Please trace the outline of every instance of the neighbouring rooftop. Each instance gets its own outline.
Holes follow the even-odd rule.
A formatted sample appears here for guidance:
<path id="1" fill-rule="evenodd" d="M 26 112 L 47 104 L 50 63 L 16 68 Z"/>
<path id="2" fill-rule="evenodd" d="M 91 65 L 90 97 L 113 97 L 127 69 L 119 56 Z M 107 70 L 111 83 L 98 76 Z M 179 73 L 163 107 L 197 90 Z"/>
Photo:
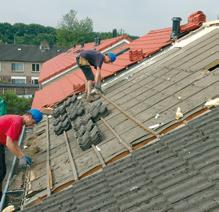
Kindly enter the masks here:
<path id="1" fill-rule="evenodd" d="M 42 49 L 38 46 L 29 45 L 15 44 L 0 44 L 0 61 L 5 61 L 24 62 L 35 62 L 42 63 L 60 54 L 65 51 L 65 49 L 54 47 L 53 47 L 46 49 Z"/>

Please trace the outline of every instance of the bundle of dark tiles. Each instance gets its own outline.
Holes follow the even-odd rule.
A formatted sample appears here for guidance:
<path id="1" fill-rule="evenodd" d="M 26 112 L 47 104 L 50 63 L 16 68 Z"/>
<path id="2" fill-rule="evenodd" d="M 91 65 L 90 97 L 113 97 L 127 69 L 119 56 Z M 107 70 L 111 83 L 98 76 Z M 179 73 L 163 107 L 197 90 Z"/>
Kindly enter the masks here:
<path id="1" fill-rule="evenodd" d="M 102 117 L 106 116 L 109 112 L 106 106 L 99 100 L 85 106 L 83 102 L 75 96 L 71 96 L 61 105 L 57 106 L 54 110 L 53 114 L 54 120 L 53 124 L 54 126 L 54 132 L 58 135 L 62 134 L 65 131 L 71 129 L 73 130 L 78 143 L 81 149 L 84 150 L 90 149 L 92 145 L 96 145 L 100 143 L 102 139 L 101 133 L 97 125 L 97 121 Z"/>
<path id="2" fill-rule="evenodd" d="M 55 108 L 53 113 L 54 121 L 53 120 L 54 131 L 56 135 L 60 135 L 65 131 L 67 131 L 71 129 L 72 127 L 71 122 L 67 114 L 66 108 L 64 104 L 62 105 L 61 105 Z"/>

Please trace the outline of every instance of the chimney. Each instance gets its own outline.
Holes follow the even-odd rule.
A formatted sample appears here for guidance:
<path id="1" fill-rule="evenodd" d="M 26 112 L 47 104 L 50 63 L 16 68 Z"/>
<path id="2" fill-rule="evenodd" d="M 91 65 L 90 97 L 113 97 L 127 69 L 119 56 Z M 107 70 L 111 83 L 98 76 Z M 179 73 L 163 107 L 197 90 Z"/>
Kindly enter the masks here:
<path id="1" fill-rule="evenodd" d="M 100 37 L 96 36 L 98 37 L 95 37 L 94 42 L 95 42 L 95 46 L 96 46 L 100 45 L 101 41 Z"/>
<path id="2" fill-rule="evenodd" d="M 85 47 L 84 46 L 84 42 L 81 43 L 81 48 Z"/>
<path id="3" fill-rule="evenodd" d="M 179 17 L 173 17 L 172 20 L 172 29 L 171 38 L 175 40 L 178 38 L 179 38 L 180 34 L 181 34 L 180 31 L 180 21 L 183 20 Z"/>
<path id="4" fill-rule="evenodd" d="M 94 40 L 94 45 L 97 46 L 97 37 L 95 37 Z"/>
<path id="5" fill-rule="evenodd" d="M 113 29 L 112 33 L 113 37 L 117 37 L 118 36 L 117 29 Z"/>
<path id="6" fill-rule="evenodd" d="M 39 47 L 42 52 L 50 49 L 50 48 L 49 44 L 47 40 L 43 40 L 42 42 L 41 40 L 40 46 L 41 47 Z"/>

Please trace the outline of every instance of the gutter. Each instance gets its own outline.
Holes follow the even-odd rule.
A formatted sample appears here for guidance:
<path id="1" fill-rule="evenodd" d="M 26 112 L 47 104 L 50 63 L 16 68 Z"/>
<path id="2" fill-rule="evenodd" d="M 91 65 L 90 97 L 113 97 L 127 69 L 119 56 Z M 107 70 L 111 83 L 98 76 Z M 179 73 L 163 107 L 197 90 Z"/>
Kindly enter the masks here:
<path id="1" fill-rule="evenodd" d="M 0 83 L 0 88 L 37 88 L 38 90 L 39 86 L 39 85 L 24 84 L 18 84 L 4 83 Z"/>
<path id="2" fill-rule="evenodd" d="M 5 200 L 8 188 L 9 188 L 9 185 L 12 178 L 16 163 L 17 159 L 17 158 L 18 157 L 14 156 L 12 164 L 6 184 L 4 188 L 2 198 L 0 204 L 0 212 L 3 210 Z M 20 146 L 24 139 L 25 131 L 25 126 L 23 126 L 22 131 L 22 132 L 19 138 L 18 145 Z"/>

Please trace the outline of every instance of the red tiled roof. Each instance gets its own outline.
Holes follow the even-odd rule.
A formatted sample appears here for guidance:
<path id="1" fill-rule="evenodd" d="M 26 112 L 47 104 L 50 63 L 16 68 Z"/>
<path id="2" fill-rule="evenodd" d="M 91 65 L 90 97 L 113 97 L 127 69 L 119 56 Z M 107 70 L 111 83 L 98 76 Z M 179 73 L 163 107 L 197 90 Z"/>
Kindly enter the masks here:
<path id="1" fill-rule="evenodd" d="M 76 61 L 75 58 L 78 53 L 81 49 L 81 48 L 80 44 L 74 48 L 69 49 L 68 51 L 57 56 L 43 63 L 42 69 L 40 73 L 39 82 L 41 83 L 46 80 L 62 72 L 63 71 L 68 69 L 76 65 Z M 84 50 L 97 48 L 96 49 L 96 50 L 101 51 L 115 44 L 124 39 L 131 41 L 131 39 L 126 35 L 122 35 L 124 36 L 119 36 L 115 38 L 107 39 L 103 40 L 100 45 L 96 46 L 95 47 L 94 43 L 89 43 L 85 44 L 83 48 Z"/>
<path id="2" fill-rule="evenodd" d="M 39 109 L 46 105 L 50 106 L 55 104 L 56 103 L 61 101 L 74 93 L 79 93 L 77 92 L 84 88 L 84 84 L 83 73 L 79 70 L 69 74 L 68 77 L 64 77 L 59 79 L 60 80 L 55 81 L 47 86 L 41 90 L 35 92 L 35 94 L 32 106 L 34 108 L 39 108 Z"/>
<path id="3" fill-rule="evenodd" d="M 64 76 L 56 81 L 51 83 L 41 90 L 37 91 L 34 98 L 33 102 L 32 107 L 37 108 L 41 108 L 46 105 L 51 106 L 58 102 L 63 100 L 74 93 L 80 92 L 84 90 L 84 77 L 81 71 L 77 70 Z M 172 42 L 171 37 L 171 28 L 166 28 L 158 30 L 153 30 L 138 39 L 133 41 L 129 44 L 122 47 L 129 47 L 131 51 L 139 50 L 143 53 L 142 58 L 146 57 L 158 51 L 162 48 L 168 45 Z M 129 52 L 125 52 L 125 53 L 119 56 L 116 61 L 112 64 L 103 64 L 101 73 L 103 79 L 110 76 L 132 64 L 137 61 L 130 61 Z M 62 71 L 68 69 L 68 66 L 72 66 L 75 54 L 75 52 L 71 53 L 71 49 L 69 54 L 67 52 L 68 58 L 65 54 L 65 62 L 62 62 L 60 55 L 53 60 L 48 61 L 45 65 L 47 66 L 50 71 L 50 77 L 54 75 L 52 73 L 57 73 Z M 181 26 L 181 32 L 185 33 L 198 28 L 205 21 L 206 17 L 202 12 L 199 11 L 189 16 L 187 24 Z M 119 47 L 113 52 L 117 52 L 123 48 Z M 91 46 L 89 43 L 86 47 L 86 49 Z M 102 50 L 103 46 L 96 50 Z M 56 70 L 53 72 L 50 70 Z M 45 75 L 43 79 L 46 79 Z M 62 60 L 64 57 L 62 55 Z M 200 17 L 200 20 L 197 18 Z"/>

